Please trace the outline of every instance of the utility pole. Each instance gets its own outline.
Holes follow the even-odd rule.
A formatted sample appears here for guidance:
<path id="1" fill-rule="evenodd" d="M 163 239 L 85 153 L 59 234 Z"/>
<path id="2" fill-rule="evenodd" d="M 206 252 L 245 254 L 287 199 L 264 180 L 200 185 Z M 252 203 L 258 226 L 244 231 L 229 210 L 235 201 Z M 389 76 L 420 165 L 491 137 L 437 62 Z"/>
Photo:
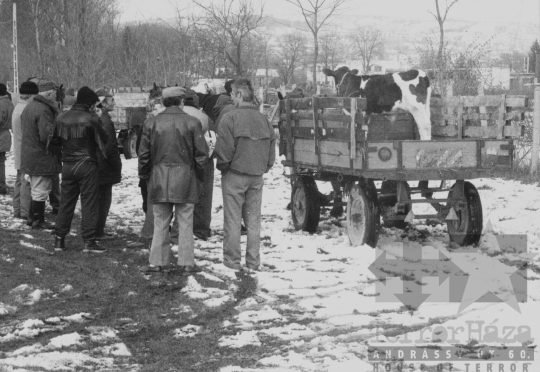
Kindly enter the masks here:
<path id="1" fill-rule="evenodd" d="M 536 77 L 536 81 L 534 93 L 534 112 L 533 129 L 532 138 L 531 161 L 531 165 L 530 174 L 532 175 L 538 172 L 539 155 L 540 145 L 540 54 L 536 54 L 536 64 L 535 69 Z M 539 1 L 539 41 L 540 39 L 540 0 Z"/>
<path id="2" fill-rule="evenodd" d="M 19 92 L 19 87 L 18 64 L 18 57 L 17 34 L 17 17 L 16 4 L 14 1 L 13 6 L 13 42 L 12 46 L 13 50 L 13 75 L 14 83 L 13 92 L 18 95 Z"/>

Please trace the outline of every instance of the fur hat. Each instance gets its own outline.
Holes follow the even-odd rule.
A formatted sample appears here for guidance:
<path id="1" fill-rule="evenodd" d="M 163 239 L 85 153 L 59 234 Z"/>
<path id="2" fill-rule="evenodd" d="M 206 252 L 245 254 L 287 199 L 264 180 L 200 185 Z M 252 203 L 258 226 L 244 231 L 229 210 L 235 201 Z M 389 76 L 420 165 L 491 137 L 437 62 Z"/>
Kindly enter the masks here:
<path id="1" fill-rule="evenodd" d="M 39 89 L 36 83 L 35 83 L 31 81 L 27 81 L 22 83 L 19 89 L 19 93 L 25 95 L 36 95 L 39 93 Z"/>
<path id="2" fill-rule="evenodd" d="M 0 84 L 0 96 L 4 96 L 7 95 L 7 88 L 5 84 L 1 83 Z"/>
<path id="3" fill-rule="evenodd" d="M 93 90 L 86 86 L 83 87 L 82 88 L 81 87 L 77 93 L 76 102 L 78 104 L 85 104 L 89 106 L 91 106 L 100 101 L 97 95 Z"/>

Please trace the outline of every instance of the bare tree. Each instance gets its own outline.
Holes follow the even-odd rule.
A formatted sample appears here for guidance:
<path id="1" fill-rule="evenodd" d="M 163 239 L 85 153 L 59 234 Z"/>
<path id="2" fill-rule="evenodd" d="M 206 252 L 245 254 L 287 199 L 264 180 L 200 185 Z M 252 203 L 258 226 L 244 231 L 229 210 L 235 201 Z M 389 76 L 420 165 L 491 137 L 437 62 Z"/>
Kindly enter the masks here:
<path id="1" fill-rule="evenodd" d="M 318 60 L 319 49 L 318 36 L 321 29 L 327 21 L 347 0 L 285 0 L 299 8 L 305 20 L 305 21 L 313 35 L 314 39 L 313 68 L 313 81 L 316 85 L 317 77 L 317 70 L 316 68 Z"/>
<path id="2" fill-rule="evenodd" d="M 238 76 L 241 76 L 244 72 L 243 59 L 243 48 L 249 34 L 254 30 L 259 27 L 262 19 L 263 19 L 264 5 L 261 5 L 260 9 L 255 10 L 250 0 L 223 0 L 222 5 L 215 5 L 213 1 L 208 5 L 198 0 L 193 1 L 206 12 L 206 26 L 222 44 L 223 51 L 227 59 L 234 67 Z"/>
<path id="3" fill-rule="evenodd" d="M 350 37 L 352 41 L 354 53 L 360 56 L 362 62 L 363 72 L 366 73 L 371 69 L 371 64 L 374 58 L 378 57 L 382 57 L 384 50 L 384 38 L 382 32 L 378 29 L 371 27 L 362 26 L 353 32 Z"/>
<path id="4" fill-rule="evenodd" d="M 443 98 L 444 96 L 444 89 L 446 70 L 446 59 L 444 53 L 445 44 L 444 35 L 444 22 L 446 21 L 449 10 L 460 0 L 445 0 L 445 5 L 442 9 L 439 4 L 439 0 L 435 0 L 436 13 L 429 11 L 430 14 L 432 14 L 438 23 L 439 27 L 439 44 L 437 57 L 438 61 L 439 76 L 438 80 L 439 80 L 440 93 Z"/>
<path id="5" fill-rule="evenodd" d="M 321 34 L 320 39 L 320 59 L 325 66 L 333 70 L 337 67 L 338 63 L 343 62 L 345 55 L 345 45 L 343 41 L 343 36 L 338 33 L 333 31 Z M 328 78 L 325 76 L 326 80 Z"/>
<path id="6" fill-rule="evenodd" d="M 306 44 L 306 38 L 301 34 L 297 32 L 291 32 L 280 37 L 279 42 L 279 46 L 277 54 L 277 68 L 279 73 L 283 79 L 284 84 L 294 82 L 294 73 L 302 63 L 307 51 Z"/>

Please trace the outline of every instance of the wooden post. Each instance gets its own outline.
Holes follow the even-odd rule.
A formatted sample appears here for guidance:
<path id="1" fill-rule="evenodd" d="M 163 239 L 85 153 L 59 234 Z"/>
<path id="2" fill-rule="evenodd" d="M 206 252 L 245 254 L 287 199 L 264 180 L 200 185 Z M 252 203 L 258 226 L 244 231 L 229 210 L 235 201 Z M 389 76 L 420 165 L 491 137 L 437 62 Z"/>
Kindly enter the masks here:
<path id="1" fill-rule="evenodd" d="M 353 160 L 356 158 L 356 125 L 355 120 L 356 122 L 357 106 L 357 99 L 355 98 L 351 98 L 351 112 L 350 133 L 350 159 Z"/>
<path id="2" fill-rule="evenodd" d="M 264 95 L 263 88 L 261 85 L 259 88 L 260 107 L 260 112 L 264 114 Z"/>
<path id="3" fill-rule="evenodd" d="M 457 120 L 458 134 L 458 138 L 460 141 L 463 137 L 463 121 L 464 105 L 462 97 L 459 98 L 459 103 L 457 113 Z"/>
<path id="4" fill-rule="evenodd" d="M 540 145 L 540 86 L 536 84 L 534 94 L 534 118 L 533 125 L 532 146 L 531 163 L 530 174 L 532 175 L 538 172 L 539 153 Z"/>
<path id="5" fill-rule="evenodd" d="M 506 107 L 506 95 L 503 94 L 501 98 L 501 103 L 499 109 L 499 117 L 497 121 L 497 125 L 498 129 L 497 134 L 497 139 L 502 139 L 503 137 L 504 127 L 506 123 L 505 119 Z"/>
<path id="6" fill-rule="evenodd" d="M 318 122 L 318 98 L 316 97 L 312 97 L 312 103 L 313 119 L 314 139 L 315 147 L 314 149 L 318 159 L 318 165 L 320 168 L 321 164 L 320 141 L 320 134 Z"/>

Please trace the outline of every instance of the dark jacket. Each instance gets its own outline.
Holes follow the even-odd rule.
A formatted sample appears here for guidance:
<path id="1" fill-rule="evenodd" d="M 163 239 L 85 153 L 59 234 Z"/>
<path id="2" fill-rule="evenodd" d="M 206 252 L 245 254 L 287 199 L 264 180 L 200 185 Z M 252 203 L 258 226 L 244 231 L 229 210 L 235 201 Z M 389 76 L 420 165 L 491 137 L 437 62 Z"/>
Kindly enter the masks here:
<path id="1" fill-rule="evenodd" d="M 269 170 L 273 165 L 275 161 L 275 136 L 273 128 L 264 115 L 259 112 L 257 107 L 252 106 L 248 107 L 239 107 L 225 114 L 222 119 L 218 122 L 218 138 L 214 152 L 217 158 L 217 168 L 225 173 L 230 170 L 237 173 L 252 175 L 261 175 Z"/>
<path id="2" fill-rule="evenodd" d="M 122 168 L 122 164 L 119 151 L 114 124 L 111 119 L 110 114 L 107 112 L 103 111 L 100 119 L 104 130 L 108 136 L 108 140 L 105 145 L 107 157 L 105 159 L 99 151 L 98 153 L 99 179 L 99 185 L 112 184 L 118 184 L 121 180 Z"/>
<path id="3" fill-rule="evenodd" d="M 12 126 L 12 115 L 14 108 L 14 106 L 7 95 L 0 97 L 0 153 L 10 151 L 11 147 L 11 137 L 10 130 Z"/>
<path id="4" fill-rule="evenodd" d="M 61 169 L 59 146 L 53 139 L 54 123 L 55 118 L 58 113 L 58 109 L 54 102 L 48 100 L 37 94 L 33 99 L 26 107 L 21 114 L 22 137 L 21 154 L 21 173 L 35 176 L 52 176 L 60 173 Z"/>
<path id="5" fill-rule="evenodd" d="M 199 195 L 196 181 L 203 182 L 204 167 L 208 158 L 208 148 L 202 130 L 202 126 L 199 120 L 186 114 L 180 107 L 169 107 L 157 115 L 146 120 L 144 124 L 139 151 L 139 177 L 143 179 L 149 179 L 148 187 L 149 199 L 154 203 L 166 202 L 171 203 L 198 203 Z"/>
<path id="6" fill-rule="evenodd" d="M 61 114 L 55 121 L 55 136 L 61 139 L 62 149 L 62 162 L 77 162 L 83 160 L 88 160 L 97 163 L 98 159 L 97 153 L 101 152 L 102 156 L 106 157 L 105 143 L 108 141 L 108 137 L 103 128 L 100 119 L 96 114 L 89 111 L 89 107 L 84 104 L 75 104 L 71 109 Z"/>

